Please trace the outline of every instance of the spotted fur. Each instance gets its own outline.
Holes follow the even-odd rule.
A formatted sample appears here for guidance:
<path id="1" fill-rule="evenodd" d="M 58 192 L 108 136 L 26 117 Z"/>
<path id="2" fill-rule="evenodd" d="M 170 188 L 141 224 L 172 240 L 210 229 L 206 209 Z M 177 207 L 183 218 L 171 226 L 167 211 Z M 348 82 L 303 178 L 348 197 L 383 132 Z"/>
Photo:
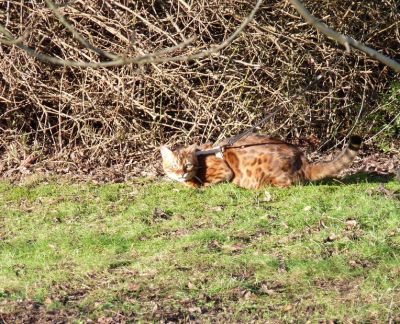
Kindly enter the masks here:
<path id="1" fill-rule="evenodd" d="M 164 145 L 161 149 L 164 170 L 171 179 L 182 182 L 186 185 L 193 187 L 199 187 L 221 182 L 232 182 L 241 187 L 251 189 L 257 189 L 269 185 L 285 187 L 304 182 L 317 180 L 334 175 L 349 166 L 354 159 L 361 144 L 361 138 L 357 136 L 351 137 L 348 147 L 344 150 L 331 162 L 309 163 L 303 153 L 295 146 L 282 141 L 270 138 L 265 135 L 252 134 L 234 143 L 233 147 L 226 148 L 223 160 L 214 155 L 202 156 L 196 156 L 196 151 L 210 149 L 213 145 L 207 144 L 198 147 L 194 145 L 172 151 Z M 220 147 L 228 143 L 228 139 L 218 144 Z"/>

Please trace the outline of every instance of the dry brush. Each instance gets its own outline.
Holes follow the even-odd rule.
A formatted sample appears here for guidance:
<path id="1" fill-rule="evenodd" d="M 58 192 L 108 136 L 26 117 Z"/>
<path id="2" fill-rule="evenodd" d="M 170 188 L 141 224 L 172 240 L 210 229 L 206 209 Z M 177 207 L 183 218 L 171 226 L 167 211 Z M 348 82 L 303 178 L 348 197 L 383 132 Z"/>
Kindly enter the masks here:
<path id="1" fill-rule="evenodd" d="M 354 130 L 368 137 L 394 118 L 397 112 L 386 108 L 382 103 L 381 95 L 389 90 L 399 76 L 384 65 L 360 53 L 348 53 L 340 46 L 327 39 L 304 21 L 287 1 L 265 1 L 252 21 L 236 40 L 218 54 L 194 60 L 100 68 L 62 67 L 41 63 L 14 46 L 0 45 L 0 148 L 1 154 L 0 171 L 7 175 L 28 170 L 33 165 L 60 172 L 80 171 L 86 174 L 101 174 L 102 178 L 131 175 L 150 170 L 157 157 L 156 150 L 160 143 L 186 143 L 216 140 L 242 131 L 271 112 L 278 111 L 261 129 L 265 132 L 292 141 L 303 139 L 313 142 L 318 138 L 317 147 L 330 148 Z M 59 10 L 82 36 L 104 51 L 132 56 L 155 52 L 178 45 L 191 37 L 197 36 L 188 46 L 176 48 L 172 55 L 190 55 L 222 43 L 245 19 L 256 3 L 250 0 L 170 1 L 78 1 L 58 1 Z M 305 2 L 308 8 L 330 26 L 367 44 L 395 59 L 399 59 L 400 30 L 400 11 L 396 0 L 358 2 L 343 0 L 339 1 Z M 24 43 L 41 52 L 67 60 L 97 61 L 99 56 L 76 40 L 42 1 L 1 1 L 0 21 L 11 33 L 24 37 Z"/>

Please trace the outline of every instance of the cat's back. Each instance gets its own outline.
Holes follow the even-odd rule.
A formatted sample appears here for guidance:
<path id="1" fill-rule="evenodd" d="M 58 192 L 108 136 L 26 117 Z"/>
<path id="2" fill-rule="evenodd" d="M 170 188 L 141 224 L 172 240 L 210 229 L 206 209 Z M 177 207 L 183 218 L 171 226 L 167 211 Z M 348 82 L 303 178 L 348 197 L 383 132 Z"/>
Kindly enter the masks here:
<path id="1" fill-rule="evenodd" d="M 234 173 L 234 177 L 232 182 L 243 188 L 256 189 L 268 184 L 287 186 L 300 179 L 298 174 L 305 162 L 305 158 L 297 146 L 279 140 L 266 135 L 256 134 L 251 134 L 229 145 L 229 139 L 223 141 L 218 145 L 225 146 L 224 155 L 225 160 Z"/>
<path id="2" fill-rule="evenodd" d="M 266 147 L 273 148 L 274 151 L 279 151 L 285 154 L 289 154 L 289 155 L 301 153 L 298 147 L 289 143 L 283 141 L 266 135 L 260 134 L 250 134 L 242 138 L 232 144 L 232 147 L 242 148 L 251 147 L 257 151 L 257 148 L 261 149 L 265 149 Z M 228 138 L 216 144 L 216 145 L 221 146 L 225 146 L 229 144 L 229 141 L 233 138 Z"/>

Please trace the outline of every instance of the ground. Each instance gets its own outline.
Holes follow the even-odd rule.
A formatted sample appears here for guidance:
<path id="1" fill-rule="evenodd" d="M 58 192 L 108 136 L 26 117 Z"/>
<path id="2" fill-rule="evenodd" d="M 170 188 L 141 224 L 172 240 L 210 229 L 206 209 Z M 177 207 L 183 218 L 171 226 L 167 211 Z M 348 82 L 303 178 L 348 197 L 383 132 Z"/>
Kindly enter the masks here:
<path id="1" fill-rule="evenodd" d="M 244 190 L 229 184 L 218 185 L 202 190 L 187 189 L 178 184 L 156 180 L 141 179 L 117 184 L 99 184 L 33 175 L 17 183 L 4 180 L 0 182 L 0 323 L 33 322 L 97 321 L 105 323 L 131 321 L 156 321 L 277 322 L 333 321 L 342 322 L 400 322 L 400 182 L 393 177 L 359 173 L 339 180 L 333 180 L 285 189 L 271 188 L 255 191 Z"/>

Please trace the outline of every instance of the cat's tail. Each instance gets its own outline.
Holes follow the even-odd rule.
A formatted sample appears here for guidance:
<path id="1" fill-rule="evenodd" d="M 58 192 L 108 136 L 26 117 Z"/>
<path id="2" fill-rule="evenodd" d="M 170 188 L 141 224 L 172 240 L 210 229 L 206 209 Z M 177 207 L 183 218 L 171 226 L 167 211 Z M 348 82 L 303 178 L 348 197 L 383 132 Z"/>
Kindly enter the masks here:
<path id="1" fill-rule="evenodd" d="M 329 162 L 325 162 L 310 164 L 307 165 L 305 169 L 305 175 L 306 179 L 311 181 L 316 180 L 335 175 L 344 169 L 349 166 L 356 156 L 362 142 L 362 138 L 358 136 L 352 136 L 346 149 L 345 149 L 333 160 Z"/>

